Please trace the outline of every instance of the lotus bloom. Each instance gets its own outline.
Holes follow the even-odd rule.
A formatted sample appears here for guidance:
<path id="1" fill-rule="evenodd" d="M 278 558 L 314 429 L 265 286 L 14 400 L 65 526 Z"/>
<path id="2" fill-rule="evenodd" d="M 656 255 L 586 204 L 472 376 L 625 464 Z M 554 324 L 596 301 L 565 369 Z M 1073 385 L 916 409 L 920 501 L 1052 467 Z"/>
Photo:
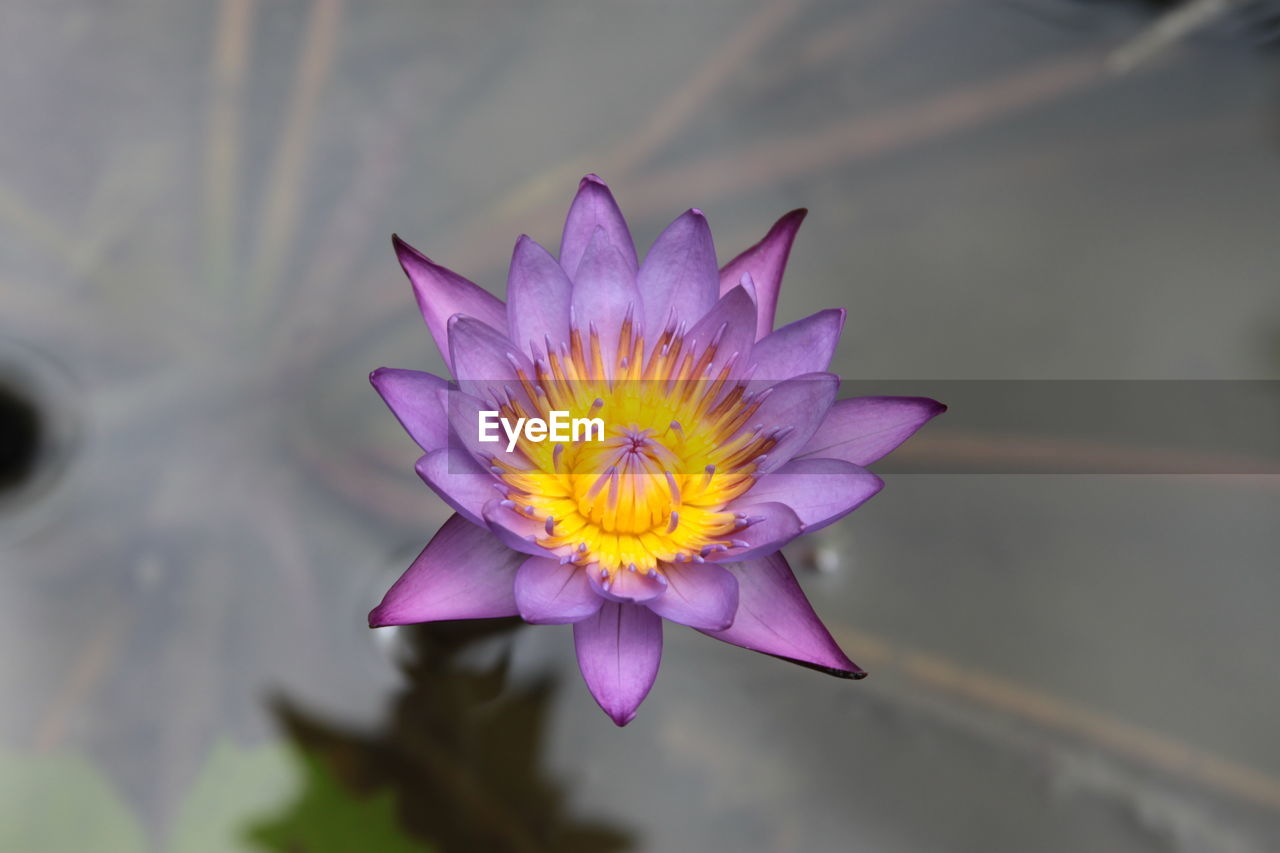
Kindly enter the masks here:
<path id="1" fill-rule="evenodd" d="M 719 269 L 708 223 L 696 208 L 675 219 L 640 263 L 626 223 L 605 183 L 589 174 L 567 213 L 558 259 L 527 236 L 516 241 L 505 303 L 395 238 L 394 245 L 429 329 L 455 379 L 380 367 L 370 381 L 425 453 L 417 462 L 418 475 L 456 511 L 370 615 L 370 626 L 518 615 L 533 624 L 572 624 L 578 663 L 591 694 L 618 726 L 632 721 L 659 668 L 664 618 L 715 638 L 849 679 L 866 675 L 843 653 L 816 615 L 779 549 L 794 538 L 838 520 L 878 492 L 884 482 L 863 467 L 889 452 L 945 407 L 927 398 L 836 398 L 839 378 L 827 372 L 845 317 L 843 309 L 825 310 L 774 331 L 773 322 L 782 273 L 805 210 L 788 213 L 755 245 Z M 603 425 L 596 435 L 549 442 L 545 423 L 555 412 Z M 518 424 L 542 419 L 544 427 L 482 440 L 485 417 Z"/>

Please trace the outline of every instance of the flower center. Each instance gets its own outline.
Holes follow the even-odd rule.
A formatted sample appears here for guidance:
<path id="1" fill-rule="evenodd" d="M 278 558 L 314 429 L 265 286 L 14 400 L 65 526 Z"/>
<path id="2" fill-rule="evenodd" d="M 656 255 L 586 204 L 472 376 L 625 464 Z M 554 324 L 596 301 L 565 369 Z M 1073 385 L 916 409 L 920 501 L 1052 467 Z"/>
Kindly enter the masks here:
<path id="1" fill-rule="evenodd" d="M 497 458 L 492 461 L 507 492 L 507 505 L 524 516 L 541 522 L 545 533 L 536 541 L 566 562 L 595 565 L 610 575 L 625 568 L 660 575 L 664 563 L 696 561 L 736 544 L 734 536 L 755 521 L 724 508 L 752 486 L 767 453 L 788 429 L 767 431 L 749 424 L 763 397 L 749 391 L 746 379 L 733 379 L 736 357 L 717 363 L 718 335 L 705 345 L 686 339 L 683 328 L 668 327 L 649 353 L 629 319 L 623 323 L 615 353 L 605 354 L 594 328 L 585 337 L 575 329 L 568 344 L 536 361 L 533 376 L 518 373 L 522 394 L 512 393 L 502 408 L 503 417 L 546 417 L 551 410 L 567 410 L 571 417 L 601 417 L 606 425 L 604 440 L 549 444 L 520 439 L 518 445 L 528 465 Z"/>

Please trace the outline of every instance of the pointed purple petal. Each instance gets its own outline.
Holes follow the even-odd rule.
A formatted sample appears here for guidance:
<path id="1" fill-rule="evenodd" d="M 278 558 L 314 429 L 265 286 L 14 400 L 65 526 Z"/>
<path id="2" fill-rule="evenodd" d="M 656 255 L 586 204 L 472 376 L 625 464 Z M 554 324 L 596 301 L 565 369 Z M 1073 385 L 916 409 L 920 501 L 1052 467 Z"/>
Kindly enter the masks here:
<path id="1" fill-rule="evenodd" d="M 751 423 L 761 423 L 766 429 L 784 427 L 792 428 L 768 452 L 762 471 L 776 470 L 797 454 L 818 428 L 834 400 L 839 384 L 838 377 L 828 373 L 808 373 L 780 382 L 768 388 L 767 395 L 751 419 Z"/>
<path id="2" fill-rule="evenodd" d="M 707 560 L 718 562 L 742 561 L 764 556 L 775 552 L 803 532 L 804 527 L 798 516 L 790 507 L 778 502 L 755 502 L 736 507 L 734 511 L 757 520 L 748 527 L 729 536 L 736 544 L 727 550 L 708 555 Z"/>
<path id="3" fill-rule="evenodd" d="M 553 346 L 569 341 L 569 314 L 572 286 L 569 278 L 556 260 L 541 246 L 527 236 L 521 236 L 514 249 L 508 280 L 508 315 L 511 340 L 519 349 L 536 357 L 545 347 L 544 340 L 549 339 Z"/>
<path id="4" fill-rule="evenodd" d="M 728 506 L 728 510 L 747 513 L 747 504 L 763 502 L 777 502 L 790 506 L 804 525 L 804 532 L 808 533 L 826 526 L 847 514 L 880 491 L 884 484 L 878 476 L 857 465 L 836 459 L 811 457 L 794 459 L 775 471 L 765 474 L 750 490 Z"/>
<path id="5" fill-rule="evenodd" d="M 494 410 L 492 405 L 458 389 L 448 389 L 439 393 L 453 432 L 450 438 L 450 445 L 461 447 L 486 466 L 490 457 L 501 455 L 506 445 L 505 437 L 500 427 L 492 432 L 497 433 L 498 441 L 490 442 L 480 442 L 479 437 L 480 412 Z"/>
<path id="6" fill-rule="evenodd" d="M 584 255 L 573 282 L 571 321 L 583 335 L 584 347 L 589 348 L 588 334 L 593 326 L 600 336 L 601 349 L 607 370 L 611 370 L 615 361 L 620 329 L 625 318 L 632 315 L 636 323 L 643 314 L 643 301 L 636 284 L 634 271 L 627 265 L 621 252 L 610 244 L 603 229 L 598 228 Z"/>
<path id="7" fill-rule="evenodd" d="M 685 339 L 699 355 L 711 342 L 716 342 L 716 355 L 709 364 L 704 379 L 715 379 L 723 367 L 733 359 L 735 366 L 734 375 L 742 374 L 754 359 L 752 352 L 755 327 L 755 306 L 746 290 L 737 286 L 719 300 L 687 334 Z"/>
<path id="8" fill-rule="evenodd" d="M 453 374 L 458 380 L 458 385 L 469 394 L 476 394 L 474 387 L 468 388 L 468 384 L 483 383 L 487 387 L 495 380 L 509 384 L 515 383 L 517 367 L 525 371 L 525 375 L 531 375 L 532 363 L 505 334 L 465 314 L 454 314 L 449 320 L 449 343 L 453 364 Z"/>
<path id="9" fill-rule="evenodd" d="M 728 629 L 703 633 L 729 643 L 782 658 L 843 678 L 861 678 L 866 674 L 842 652 L 811 606 L 782 555 L 776 554 L 765 558 L 726 566 L 739 580 L 739 606 L 734 622 Z"/>
<path id="10" fill-rule="evenodd" d="M 750 273 L 755 285 L 758 308 L 757 340 L 772 331 L 781 281 L 795 236 L 808 211 L 802 208 L 790 212 L 778 220 L 762 240 L 733 259 L 720 270 L 720 291 L 726 292 L 739 284 L 743 273 Z"/>
<path id="11" fill-rule="evenodd" d="M 441 392 L 442 403 L 447 409 L 451 430 L 449 446 L 469 453 L 487 470 L 496 460 L 508 465 L 528 470 L 530 463 L 518 446 L 508 453 L 507 448 L 508 441 L 505 432 L 500 425 L 489 431 L 490 437 L 497 435 L 497 441 L 480 442 L 480 428 L 481 412 L 496 412 L 496 405 L 481 400 L 460 390 L 452 389 Z"/>
<path id="12" fill-rule="evenodd" d="M 659 667 L 662 647 L 662 620 L 647 608 L 632 604 L 606 602 L 594 616 L 575 623 L 573 631 L 579 667 L 590 691 L 600 706 L 618 726 L 624 726 L 635 717 L 637 708 L 652 687 Z"/>
<path id="13" fill-rule="evenodd" d="M 427 452 L 443 446 L 448 439 L 448 418 L 437 392 L 447 387 L 447 381 L 434 375 L 418 371 L 381 367 L 371 372 L 370 381 L 407 432 Z"/>
<path id="14" fill-rule="evenodd" d="M 670 587 L 664 594 L 646 604 L 651 610 L 664 618 L 692 627 L 705 630 L 720 630 L 731 626 L 738 607 L 738 583 L 734 575 L 718 564 L 708 562 L 703 564 L 691 563 L 665 564 L 663 568 Z"/>
<path id="15" fill-rule="evenodd" d="M 749 272 L 744 272 L 741 277 L 738 285 L 747 291 L 752 300 L 753 304 L 758 304 L 758 296 L 753 278 Z M 721 289 L 722 294 L 733 288 Z"/>
<path id="16" fill-rule="evenodd" d="M 633 273 L 638 267 L 635 247 L 627 225 L 607 185 L 597 175 L 589 174 L 581 180 L 579 190 L 570 207 L 564 228 L 559 258 L 561 266 L 571 278 L 575 278 L 580 263 L 597 228 L 604 229 L 607 242 L 618 249 L 624 262 Z"/>
<path id="17" fill-rule="evenodd" d="M 466 315 L 456 315 L 448 322 L 453 370 L 460 389 L 485 401 L 502 396 L 507 388 L 520 391 L 516 370 L 523 370 L 526 376 L 532 376 L 532 364 L 503 333 Z"/>
<path id="18" fill-rule="evenodd" d="M 445 620 L 502 617 L 517 614 L 514 592 L 515 571 L 525 558 L 503 547 L 485 529 L 477 527 L 455 514 L 442 527 L 405 573 L 389 590 L 380 604 L 369 614 L 369 625 L 375 627 Z"/>
<path id="19" fill-rule="evenodd" d="M 838 343 L 845 320 L 845 309 L 829 309 L 814 314 L 780 328 L 757 341 L 752 352 L 752 360 L 758 367 L 753 377 L 764 380 L 782 380 L 799 374 L 827 371 Z"/>
<path id="20" fill-rule="evenodd" d="M 676 219 L 661 233 L 648 253 L 638 272 L 637 281 L 645 302 L 644 335 L 651 344 L 666 326 L 672 311 L 677 319 L 693 324 L 710 310 L 719 296 L 719 279 L 714 246 L 710 229 L 701 211 L 691 209 Z"/>
<path id="21" fill-rule="evenodd" d="M 946 406 L 932 399 L 917 397 L 881 397 L 854 398 L 836 401 L 820 425 L 801 450 L 798 455 L 837 458 L 859 465 L 867 465 L 882 458 L 905 441 L 930 419 L 946 411 Z"/>
<path id="22" fill-rule="evenodd" d="M 475 525 L 484 526 L 483 511 L 485 504 L 494 499 L 496 478 L 476 461 L 463 448 L 445 447 L 436 450 L 420 458 L 416 465 L 417 473 L 449 506 Z"/>
<path id="23" fill-rule="evenodd" d="M 605 601 L 590 587 L 585 567 L 563 563 L 553 559 L 529 557 L 517 572 L 515 582 L 515 599 L 523 620 L 535 624 L 562 624 L 580 621 L 596 613 Z"/>
<path id="24" fill-rule="evenodd" d="M 402 266 L 412 285 L 423 317 L 447 365 L 452 366 L 447 324 L 451 316 L 460 313 L 467 314 L 495 329 L 507 330 L 506 306 L 494 296 L 473 283 L 431 260 L 394 234 L 393 245 Z"/>

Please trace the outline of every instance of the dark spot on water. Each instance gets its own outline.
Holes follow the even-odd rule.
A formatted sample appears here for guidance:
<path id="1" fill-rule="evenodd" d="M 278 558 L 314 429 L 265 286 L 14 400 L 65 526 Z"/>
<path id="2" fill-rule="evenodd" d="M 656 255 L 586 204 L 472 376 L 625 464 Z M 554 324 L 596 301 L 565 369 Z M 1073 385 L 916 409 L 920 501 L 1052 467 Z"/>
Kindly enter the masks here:
<path id="1" fill-rule="evenodd" d="M 42 444 L 43 422 L 40 411 L 32 397 L 21 388 L 0 380 L 0 495 L 6 494 L 22 486 L 29 481 L 36 470 Z"/>

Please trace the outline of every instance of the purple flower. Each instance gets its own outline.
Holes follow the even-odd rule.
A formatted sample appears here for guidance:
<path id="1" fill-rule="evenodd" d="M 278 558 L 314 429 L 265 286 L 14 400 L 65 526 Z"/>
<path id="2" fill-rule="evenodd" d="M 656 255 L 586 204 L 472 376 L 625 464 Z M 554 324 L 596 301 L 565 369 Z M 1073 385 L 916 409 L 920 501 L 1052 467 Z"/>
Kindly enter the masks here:
<path id="1" fill-rule="evenodd" d="M 826 310 L 773 331 L 780 280 L 804 210 L 784 215 L 758 243 L 719 269 L 708 224 L 696 208 L 675 219 L 640 264 L 626 223 L 605 183 L 588 174 L 569 209 L 558 260 L 527 236 L 517 240 L 510 267 L 507 304 L 395 238 L 393 242 L 428 326 L 456 382 L 414 371 L 380 367 L 370 381 L 425 453 L 416 464 L 420 477 L 456 511 L 369 616 L 371 626 L 518 615 L 534 624 L 572 624 L 580 669 L 594 698 L 618 726 L 633 719 L 659 668 L 664 617 L 725 641 L 850 679 L 866 675 L 839 648 L 805 597 L 779 549 L 799 534 L 833 523 L 877 493 L 884 483 L 864 467 L 887 454 L 946 407 L 925 398 L 872 397 L 836 400 L 838 377 L 826 372 L 844 322 L 844 309 Z M 548 440 L 545 424 L 556 411 L 584 423 L 580 440 Z M 487 416 L 505 421 L 496 443 L 478 428 Z M 544 429 L 519 431 L 520 418 L 543 420 Z M 593 417 L 603 425 L 594 436 L 588 427 Z"/>

